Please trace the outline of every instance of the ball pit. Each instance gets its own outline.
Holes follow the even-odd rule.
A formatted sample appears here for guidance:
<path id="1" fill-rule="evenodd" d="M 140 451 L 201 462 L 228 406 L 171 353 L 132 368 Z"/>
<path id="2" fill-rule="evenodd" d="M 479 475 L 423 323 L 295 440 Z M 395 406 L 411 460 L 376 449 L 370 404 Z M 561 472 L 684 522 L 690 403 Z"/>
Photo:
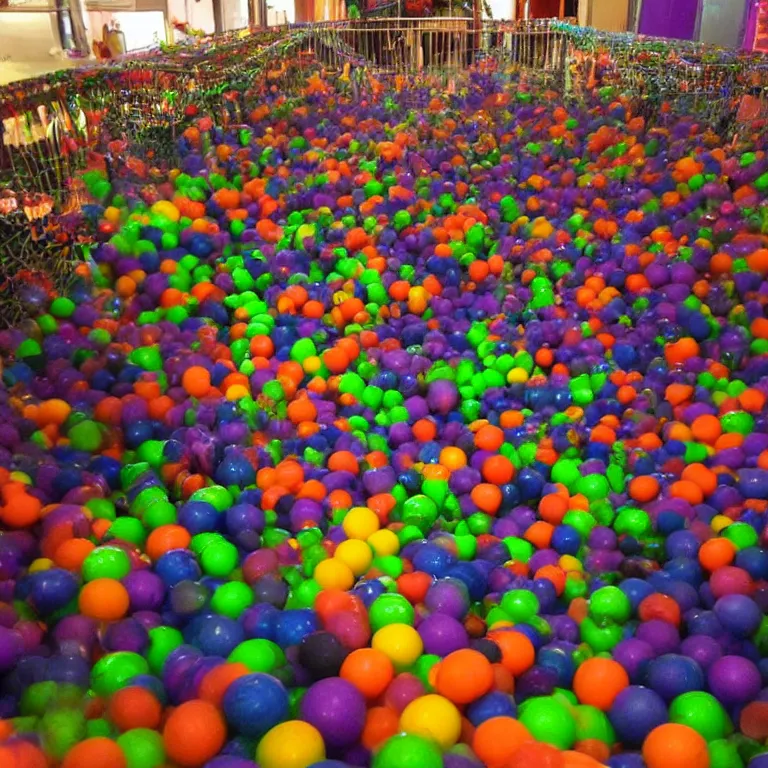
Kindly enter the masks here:
<path id="1" fill-rule="evenodd" d="M 575 104 L 512 75 L 478 67 L 458 89 L 370 82 L 354 98 L 348 79 L 313 75 L 302 98 L 288 98 L 275 87 L 237 126 L 191 112 L 178 141 L 179 167 L 131 180 L 88 171 L 84 227 L 97 241 L 68 296 L 40 296 L 37 315 L 21 327 L 0 332 L 0 764 L 18 768 L 618 768 L 762 768 L 768 764 L 768 408 L 768 160 L 764 135 L 727 144 L 686 115 L 667 114 L 652 127 L 608 87 Z"/>

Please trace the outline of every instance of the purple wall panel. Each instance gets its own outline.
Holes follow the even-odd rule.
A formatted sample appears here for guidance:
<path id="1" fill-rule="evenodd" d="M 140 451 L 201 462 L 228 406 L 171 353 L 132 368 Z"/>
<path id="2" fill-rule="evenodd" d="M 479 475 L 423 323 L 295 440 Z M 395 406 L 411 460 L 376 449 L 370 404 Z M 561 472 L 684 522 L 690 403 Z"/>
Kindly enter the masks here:
<path id="1" fill-rule="evenodd" d="M 640 16 L 638 32 L 647 35 L 683 39 L 692 39 L 694 35 L 699 0 L 643 0 Z"/>

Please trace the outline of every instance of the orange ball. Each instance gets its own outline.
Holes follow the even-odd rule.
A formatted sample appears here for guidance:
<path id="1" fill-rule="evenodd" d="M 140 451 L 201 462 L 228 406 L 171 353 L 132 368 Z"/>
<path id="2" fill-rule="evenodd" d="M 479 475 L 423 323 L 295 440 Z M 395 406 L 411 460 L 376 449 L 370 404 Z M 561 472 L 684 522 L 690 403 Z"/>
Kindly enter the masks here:
<path id="1" fill-rule="evenodd" d="M 209 702 L 197 699 L 185 702 L 176 708 L 167 719 L 163 731 L 163 739 L 167 755 L 172 761 L 185 768 L 195 768 L 202 765 L 215 756 L 221 749 L 225 742 L 227 734 L 226 724 L 219 710 Z"/>
<path id="2" fill-rule="evenodd" d="M 472 702 L 489 691 L 493 688 L 494 678 L 493 669 L 490 661 L 480 652 L 470 649 L 462 649 L 450 653 L 439 663 L 436 674 L 435 687 L 438 693 L 455 704 L 466 704 Z"/>
<path id="3" fill-rule="evenodd" d="M 525 726 L 514 718 L 501 716 L 486 720 L 477 727 L 472 738 L 472 747 L 474 752 L 487 768 L 506 768 L 516 751 L 523 745 L 534 740 Z"/>
<path id="4" fill-rule="evenodd" d="M 628 489 L 632 499 L 641 503 L 646 503 L 655 499 L 658 495 L 660 488 L 659 482 L 653 476 L 637 476 L 630 481 Z"/>
<path id="5" fill-rule="evenodd" d="M 103 737 L 95 737 L 83 741 L 75 745 L 66 755 L 61 764 L 61 768 L 126 768 L 127 763 L 124 753 L 114 741 Z"/>
<path id="6" fill-rule="evenodd" d="M 708 414 L 704 414 L 695 418 L 691 425 L 691 431 L 695 440 L 705 443 L 713 444 L 722 433 L 722 427 L 720 421 L 716 416 Z"/>
<path id="7" fill-rule="evenodd" d="M 507 629 L 502 629 L 489 632 L 487 637 L 498 645 L 502 654 L 502 665 L 513 675 L 517 677 L 532 667 L 535 660 L 535 649 L 530 639 L 522 633 Z"/>
<path id="8" fill-rule="evenodd" d="M 249 669 L 245 664 L 238 662 L 219 664 L 205 674 L 200 683 L 198 694 L 201 699 L 219 707 L 228 688 L 235 680 L 250 673 Z"/>
<path id="9" fill-rule="evenodd" d="M 498 451 L 504 441 L 504 433 L 502 429 L 494 425 L 486 424 L 477 431 L 474 442 L 476 447 L 481 450 Z"/>
<path id="10" fill-rule="evenodd" d="M 107 711 L 108 716 L 121 732 L 136 728 L 156 729 L 160 725 L 162 714 L 162 706 L 155 696 L 147 689 L 139 686 L 130 686 L 117 691 L 110 700 Z"/>
<path id="11" fill-rule="evenodd" d="M 192 366 L 185 371 L 182 377 L 182 386 L 189 395 L 196 398 L 201 398 L 207 395 L 211 388 L 211 379 L 209 371 L 201 366 Z"/>
<path id="12" fill-rule="evenodd" d="M 107 578 L 100 578 L 85 584 L 80 591 L 78 602 L 79 609 L 82 614 L 101 621 L 113 621 L 123 618 L 127 613 L 129 606 L 129 594 L 123 585 L 118 580 Z"/>
<path id="13" fill-rule="evenodd" d="M 710 761 L 707 742 L 698 732 L 687 726 L 673 723 L 668 723 L 659 726 L 652 730 L 646 738 L 642 748 L 642 755 L 648 768 L 710 768 Z"/>
<path id="14" fill-rule="evenodd" d="M 146 554 L 153 560 L 157 560 L 167 552 L 176 549 L 186 549 L 192 539 L 187 529 L 182 526 L 173 524 L 160 526 L 152 531 L 147 539 L 145 547 Z"/>
<path id="15" fill-rule="evenodd" d="M 564 768 L 564 759 L 562 753 L 556 748 L 548 744 L 535 742 L 529 742 L 520 746 L 510 759 L 506 764 L 505 768 L 531 768 L 534 766 L 537 768 Z"/>
<path id="16" fill-rule="evenodd" d="M 716 570 L 721 567 L 729 565 L 733 562 L 736 554 L 736 547 L 729 539 L 723 538 L 713 538 L 703 543 L 700 548 L 698 555 L 701 566 L 705 569 L 711 572 Z"/>
<path id="17" fill-rule="evenodd" d="M 372 751 L 385 741 L 400 731 L 399 721 L 400 717 L 395 709 L 385 706 L 373 707 L 367 712 L 366 720 L 361 737 L 361 743 L 367 749 Z"/>
<path id="18" fill-rule="evenodd" d="M 607 711 L 611 706 L 616 696 L 630 684 L 627 672 L 619 663 L 611 659 L 595 657 L 583 662 L 576 672 L 573 682 L 573 690 L 581 703 L 593 706 L 603 711 Z"/>
<path id="19" fill-rule="evenodd" d="M 388 656 L 380 650 L 372 648 L 360 648 L 349 654 L 344 661 L 339 672 L 340 677 L 350 682 L 368 699 L 375 699 L 385 691 L 394 677 L 394 668 L 392 662 Z"/>

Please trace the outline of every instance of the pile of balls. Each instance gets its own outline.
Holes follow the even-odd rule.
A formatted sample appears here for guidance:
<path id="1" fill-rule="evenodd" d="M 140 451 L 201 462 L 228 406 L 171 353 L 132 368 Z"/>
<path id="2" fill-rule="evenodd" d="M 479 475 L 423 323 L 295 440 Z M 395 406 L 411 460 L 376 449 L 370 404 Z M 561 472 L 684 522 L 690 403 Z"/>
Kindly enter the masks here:
<path id="1" fill-rule="evenodd" d="M 315 79 L 300 100 L 273 93 L 240 125 L 221 127 L 194 115 L 179 139 L 180 166 L 166 175 L 133 161 L 110 182 L 98 169 L 85 174 L 94 202 L 84 207 L 85 231 L 97 240 L 71 293 L 51 299 L 40 286 L 27 286 L 36 317 L 0 335 L 4 363 L 0 406 L 0 765 L 7 768 L 741 768 L 768 767 L 768 159 L 766 134 L 728 144 L 692 119 L 668 112 L 651 128 L 608 89 L 579 106 L 496 73 L 476 71 L 452 94 L 410 84 L 351 95 L 347 83 Z"/>

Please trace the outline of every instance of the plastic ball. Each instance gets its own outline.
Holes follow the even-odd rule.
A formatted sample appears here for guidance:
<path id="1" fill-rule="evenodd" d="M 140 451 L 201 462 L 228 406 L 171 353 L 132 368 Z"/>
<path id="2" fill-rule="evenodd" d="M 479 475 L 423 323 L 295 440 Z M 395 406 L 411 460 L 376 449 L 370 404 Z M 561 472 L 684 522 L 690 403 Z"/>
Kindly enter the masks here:
<path id="1" fill-rule="evenodd" d="M 417 735 L 435 741 L 443 750 L 447 750 L 458 741 L 461 731 L 461 717 L 457 708 L 447 699 L 438 695 L 430 694 L 416 699 L 406 706 L 400 717 L 400 728 L 404 733 Z"/>
<path id="2" fill-rule="evenodd" d="M 325 746 L 319 732 L 311 725 L 305 722 L 297 720 L 292 720 L 277 725 L 267 732 L 259 743 L 256 753 L 256 758 L 261 768 L 305 768 L 325 759 Z"/>

